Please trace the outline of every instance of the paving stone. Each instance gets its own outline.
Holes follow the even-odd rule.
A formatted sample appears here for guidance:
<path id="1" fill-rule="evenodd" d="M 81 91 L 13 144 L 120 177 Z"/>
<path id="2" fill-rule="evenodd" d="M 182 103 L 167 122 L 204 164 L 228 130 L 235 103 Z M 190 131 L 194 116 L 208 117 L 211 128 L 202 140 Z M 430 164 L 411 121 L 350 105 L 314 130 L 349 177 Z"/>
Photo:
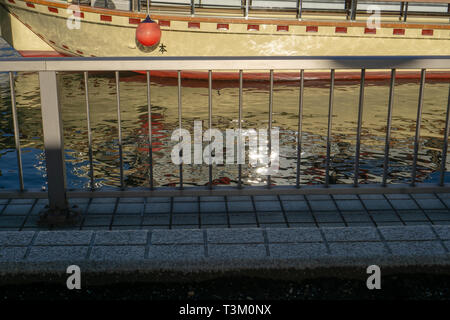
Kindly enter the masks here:
<path id="1" fill-rule="evenodd" d="M 353 210 L 357 211 L 360 210 L 364 210 L 364 208 L 359 200 L 336 200 L 336 203 L 339 209 L 342 210 Z"/>
<path id="2" fill-rule="evenodd" d="M 322 230 L 327 241 L 331 242 L 354 241 L 382 241 L 378 233 L 376 228 L 368 227 L 354 227 L 352 228 L 323 228 Z"/>
<path id="3" fill-rule="evenodd" d="M 135 260 L 143 260 L 145 255 L 145 246 L 96 246 L 92 248 L 92 250 L 89 259 L 92 260 L 100 261 Z"/>
<path id="4" fill-rule="evenodd" d="M 441 196 L 441 200 L 443 201 L 447 208 L 450 208 L 450 198 L 442 198 Z"/>
<path id="5" fill-rule="evenodd" d="M 323 243 L 301 243 L 297 244 L 269 244 L 269 248 L 270 256 L 274 258 L 282 259 L 303 258 L 313 258 L 320 257 L 328 255 L 326 247 Z"/>
<path id="6" fill-rule="evenodd" d="M 114 218 L 113 222 L 113 226 L 140 226 L 142 219 L 142 217 L 141 216 L 131 215 L 125 215 L 119 216 L 121 215 L 116 215 Z"/>
<path id="7" fill-rule="evenodd" d="M 415 212 L 411 211 L 407 212 L 399 212 L 399 214 L 402 220 L 406 222 L 415 221 L 419 221 L 428 222 L 428 218 L 423 213 L 419 211 Z"/>
<path id="8" fill-rule="evenodd" d="M 68 261 L 72 262 L 81 261 L 85 259 L 88 251 L 88 246 L 33 246 L 31 249 L 27 258 L 28 261 Z"/>
<path id="9" fill-rule="evenodd" d="M 151 242 L 153 245 L 158 244 L 204 244 L 203 231 L 198 229 L 196 230 L 156 230 L 152 232 Z"/>
<path id="10" fill-rule="evenodd" d="M 278 197 L 274 195 L 273 196 L 271 195 L 262 195 L 260 196 L 255 196 L 253 197 L 255 201 L 255 202 L 262 201 L 278 201 Z"/>
<path id="11" fill-rule="evenodd" d="M 147 203 L 145 207 L 145 213 L 170 213 L 170 210 L 171 206 L 170 202 L 164 202 L 160 203 L 157 202 L 153 203 Z"/>
<path id="12" fill-rule="evenodd" d="M 95 240 L 95 245 L 118 245 L 116 244 L 124 245 L 128 245 L 147 244 L 147 231 L 143 230 L 134 230 L 132 231 L 100 231 L 96 233 Z"/>
<path id="13" fill-rule="evenodd" d="M 347 222 L 347 226 L 350 227 L 375 227 L 375 224 L 371 222 Z"/>
<path id="14" fill-rule="evenodd" d="M 89 245 L 91 241 L 93 233 L 92 231 L 42 231 L 38 233 L 36 238 L 33 245 Z"/>
<path id="15" fill-rule="evenodd" d="M 146 202 L 149 203 L 167 202 L 171 202 L 171 198 L 169 197 L 148 197 L 147 199 L 146 197 Z"/>
<path id="16" fill-rule="evenodd" d="M 266 212 L 264 213 L 258 213 L 257 215 L 258 217 L 258 221 L 261 223 L 284 223 L 285 221 L 285 219 L 282 213 L 278 212 Z"/>
<path id="17" fill-rule="evenodd" d="M 316 211 L 333 211 L 337 210 L 337 209 L 333 201 L 326 200 L 322 200 L 320 201 L 309 201 L 310 207 L 311 205 L 311 210 Z"/>
<path id="18" fill-rule="evenodd" d="M 282 201 L 283 207 L 285 211 L 309 211 L 309 208 L 306 201 Z"/>
<path id="19" fill-rule="evenodd" d="M 223 202 L 225 201 L 225 197 L 223 196 L 202 196 L 201 198 L 200 196 L 200 201 L 205 202 L 211 202 L 209 201 L 216 202 Z"/>
<path id="20" fill-rule="evenodd" d="M 199 206 L 197 202 L 174 202 L 173 205 L 173 213 L 198 213 L 199 211 Z"/>
<path id="21" fill-rule="evenodd" d="M 349 212 L 351 213 L 345 212 L 343 212 L 342 215 L 344 219 L 347 223 L 352 222 L 369 222 L 371 223 L 372 221 L 369 215 L 365 212 L 358 212 L 354 211 L 356 212 Z"/>
<path id="22" fill-rule="evenodd" d="M 172 218 L 172 224 L 175 225 L 183 225 L 187 224 L 190 225 L 194 225 L 192 224 L 198 225 L 200 220 L 199 219 L 199 215 L 197 214 L 180 214 L 178 215 L 173 215 Z"/>
<path id="23" fill-rule="evenodd" d="M 5 245 L 10 246 L 28 246 L 31 241 L 35 233 L 32 231 L 10 232 L 6 231 L 2 231 L 1 233 L 0 231 L 0 247 Z"/>
<path id="24" fill-rule="evenodd" d="M 194 196 L 185 196 L 183 197 L 174 197 L 174 202 L 196 202 L 198 201 L 198 197 Z"/>
<path id="25" fill-rule="evenodd" d="M 251 203 L 251 197 L 249 196 L 227 196 L 227 201 L 233 201 L 231 202 L 238 201 L 250 201 Z"/>
<path id="26" fill-rule="evenodd" d="M 394 208 L 398 210 L 410 210 L 419 209 L 415 202 L 413 200 L 403 199 L 401 200 L 391 200 L 391 203 Z"/>
<path id="27" fill-rule="evenodd" d="M 410 226 L 419 225 L 432 225 L 431 222 L 427 221 L 404 221 L 405 225 L 412 225 Z"/>
<path id="28" fill-rule="evenodd" d="M 432 240 L 436 239 L 435 234 L 429 226 L 404 226 L 399 228 L 397 227 L 379 227 L 379 230 L 383 236 L 385 240 L 389 241 L 398 240 Z"/>
<path id="29" fill-rule="evenodd" d="M 287 212 L 286 215 L 289 222 L 289 223 L 306 222 L 310 223 L 314 223 L 314 220 L 312 214 L 308 212 Z"/>
<path id="30" fill-rule="evenodd" d="M 150 245 L 148 253 L 148 259 L 152 259 L 169 260 L 171 261 L 176 260 L 196 260 L 201 259 L 205 257 L 205 249 L 204 245 Z"/>
<path id="31" fill-rule="evenodd" d="M 112 214 L 114 211 L 115 205 L 114 201 L 113 203 L 91 203 L 89 207 L 88 208 L 88 213 L 91 214 Z"/>
<path id="32" fill-rule="evenodd" d="M 145 215 L 143 221 L 143 225 L 162 225 L 167 224 L 167 226 L 170 222 L 170 215 L 168 214 L 152 214 L 148 215 Z"/>
<path id="33" fill-rule="evenodd" d="M 207 201 L 209 202 L 201 202 L 200 205 L 200 211 L 203 212 L 226 212 L 226 207 L 225 202 L 213 202 Z"/>
<path id="34" fill-rule="evenodd" d="M 37 199 L 26 198 L 22 199 L 19 198 L 15 199 L 11 199 L 10 204 L 16 205 L 25 204 L 33 204 L 36 200 Z"/>
<path id="35" fill-rule="evenodd" d="M 229 201 L 228 204 L 228 211 L 231 212 L 253 212 L 254 210 L 253 205 L 251 201 Z"/>
<path id="36" fill-rule="evenodd" d="M 39 216 L 35 215 L 36 216 L 28 216 L 23 227 L 26 228 L 34 227 L 35 228 L 41 229 L 38 224 L 39 220 L 40 220 Z"/>
<path id="37" fill-rule="evenodd" d="M 290 227 L 293 228 L 314 228 L 312 227 L 316 228 L 317 227 L 315 223 L 311 223 L 306 222 L 302 223 L 290 223 Z"/>
<path id="38" fill-rule="evenodd" d="M 26 247 L 1 247 L 0 245 L 0 262 L 5 262 L 18 261 L 23 260 L 26 253 L 27 249 Z"/>
<path id="39" fill-rule="evenodd" d="M 229 214 L 230 225 L 231 224 L 248 224 L 248 223 L 252 224 L 256 224 L 256 218 L 254 214 L 252 213 L 242 213 L 240 214 Z"/>
<path id="40" fill-rule="evenodd" d="M 260 212 L 267 211 L 281 211 L 280 201 L 255 201 L 255 203 L 256 211 Z"/>
<path id="41" fill-rule="evenodd" d="M 421 208 L 426 209 L 447 209 L 439 199 L 416 199 L 417 202 Z"/>
<path id="42" fill-rule="evenodd" d="M 0 226 L 3 227 L 20 227 L 23 223 L 25 219 L 25 216 L 0 216 Z"/>
<path id="43" fill-rule="evenodd" d="M 305 199 L 304 195 L 280 195 L 280 199 L 283 201 L 304 201 Z"/>
<path id="44" fill-rule="evenodd" d="M 262 234 L 262 229 L 258 229 L 249 229 L 244 232 L 240 230 L 226 229 L 207 229 L 207 237 L 208 243 L 224 243 L 222 244 L 229 243 L 264 243 L 263 232 Z"/>
<path id="45" fill-rule="evenodd" d="M 201 217 L 201 222 L 202 226 L 206 224 L 219 224 L 226 225 L 228 222 L 227 215 L 225 214 L 202 214 Z"/>
<path id="46" fill-rule="evenodd" d="M 399 222 L 391 221 L 392 222 L 384 221 L 376 221 L 376 225 L 379 226 L 404 226 L 404 224 L 402 222 L 398 221 Z"/>
<path id="47" fill-rule="evenodd" d="M 4 210 L 2 214 L 3 216 L 8 215 L 27 215 L 30 211 L 32 207 L 32 204 L 13 204 L 15 205 L 9 204 Z"/>
<path id="48" fill-rule="evenodd" d="M 116 210 L 116 214 L 124 214 L 137 215 L 141 213 L 144 209 L 144 204 L 142 203 L 119 203 Z"/>
<path id="49" fill-rule="evenodd" d="M 103 216 L 99 215 L 101 216 L 86 216 L 86 217 L 83 223 L 83 226 L 93 226 L 91 227 L 98 226 L 109 226 L 111 222 L 111 216 Z"/>
<path id="50" fill-rule="evenodd" d="M 383 200 L 385 199 L 383 195 L 381 194 L 363 194 L 359 195 L 359 198 L 365 200 Z"/>
<path id="51" fill-rule="evenodd" d="M 255 223 L 253 224 L 230 224 L 230 228 L 236 229 L 249 228 L 256 228 L 259 226 Z"/>
<path id="52" fill-rule="evenodd" d="M 433 226 L 433 228 L 437 234 L 440 239 L 445 240 L 450 240 L 450 226 Z"/>
<path id="53" fill-rule="evenodd" d="M 435 220 L 434 225 L 450 225 L 450 221 L 436 221 Z"/>
<path id="54" fill-rule="evenodd" d="M 383 199 L 376 200 L 368 199 L 366 200 L 362 200 L 365 206 L 368 210 L 391 210 L 392 208 L 389 203 L 389 202 Z"/>
<path id="55" fill-rule="evenodd" d="M 0 199 L 0 204 L 7 204 L 9 200 L 10 199 Z"/>
<path id="56" fill-rule="evenodd" d="M 278 222 L 280 223 L 272 222 L 270 223 L 261 223 L 258 225 L 262 228 L 286 228 L 288 227 L 286 223 Z"/>
<path id="57" fill-rule="evenodd" d="M 91 204 L 115 204 L 117 198 L 93 198 Z"/>
<path id="58" fill-rule="evenodd" d="M 393 212 L 385 211 L 371 211 L 370 214 L 371 218 L 376 222 L 397 222 L 401 223 L 401 221 L 399 217 Z"/>
<path id="59" fill-rule="evenodd" d="M 357 195 L 353 195 L 349 194 L 350 195 L 344 195 L 339 194 L 335 195 L 332 195 L 332 197 L 336 200 L 358 200 L 359 202 L 359 199 Z"/>
<path id="60" fill-rule="evenodd" d="M 343 222 L 343 220 L 339 213 L 333 212 L 316 212 L 313 214 L 317 222 Z"/>
<path id="61" fill-rule="evenodd" d="M 220 245 L 208 244 L 208 255 L 210 258 L 233 259 L 240 259 L 263 258 L 267 256 L 266 247 L 262 244 L 232 244 Z"/>
<path id="62" fill-rule="evenodd" d="M 415 241 L 401 242 L 395 241 L 397 242 L 389 242 L 388 245 L 394 255 L 419 256 L 417 255 L 426 256 L 437 255 L 447 253 L 439 241 Z"/>
<path id="63" fill-rule="evenodd" d="M 122 198 L 120 199 L 120 203 L 138 203 L 142 205 L 144 204 L 144 198 L 140 197 L 134 197 L 132 198 Z"/>
<path id="64" fill-rule="evenodd" d="M 331 195 L 308 195 L 306 196 L 308 200 L 331 200 Z"/>
<path id="65" fill-rule="evenodd" d="M 344 222 L 318 222 L 318 226 L 321 228 L 330 227 L 346 227 L 346 226 Z"/>
<path id="66" fill-rule="evenodd" d="M 382 242 L 363 242 L 365 243 L 357 242 L 334 242 L 329 244 L 330 250 L 332 255 L 337 256 L 353 257 L 370 256 L 384 256 L 389 253 Z"/>
<path id="67" fill-rule="evenodd" d="M 269 243 L 286 243 L 309 242 L 322 242 L 323 240 L 322 236 L 318 228 L 291 228 L 287 229 L 279 228 L 268 228 L 266 230 Z"/>
<path id="68" fill-rule="evenodd" d="M 410 199 L 410 198 L 409 194 L 385 194 L 385 196 L 389 199 Z"/>
<path id="69" fill-rule="evenodd" d="M 411 194 L 412 197 L 416 199 L 437 199 L 437 196 L 435 194 L 431 193 L 424 193 L 426 194 L 419 193 L 413 194 L 415 193 Z"/>
<path id="70" fill-rule="evenodd" d="M 425 210 L 425 213 L 431 220 L 436 221 L 445 220 L 450 221 L 450 212 L 446 210 Z"/>

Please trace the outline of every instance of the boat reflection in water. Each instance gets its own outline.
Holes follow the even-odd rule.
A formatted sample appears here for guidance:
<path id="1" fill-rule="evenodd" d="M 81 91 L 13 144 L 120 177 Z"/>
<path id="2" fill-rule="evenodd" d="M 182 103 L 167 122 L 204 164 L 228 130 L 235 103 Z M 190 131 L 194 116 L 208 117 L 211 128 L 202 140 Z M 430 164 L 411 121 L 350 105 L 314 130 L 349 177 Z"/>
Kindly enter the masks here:
<path id="1" fill-rule="evenodd" d="M 117 114 L 114 73 L 91 73 L 89 83 L 95 183 L 96 188 L 119 187 L 120 183 Z M 149 186 L 149 153 L 146 76 L 133 73 L 121 73 L 120 89 L 125 186 Z M 73 188 L 89 188 L 89 175 L 88 138 L 83 73 L 59 73 L 67 165 L 68 187 Z M 154 176 L 154 186 L 178 186 L 180 168 L 172 162 L 170 156 L 173 147 L 177 142 L 171 140 L 172 131 L 178 128 L 178 93 L 176 84 L 167 79 L 152 78 L 151 88 Z M 15 80 L 24 164 L 25 188 L 40 188 L 45 185 L 45 167 L 43 149 L 38 75 L 34 73 L 19 73 Z M 301 184 L 324 184 L 329 86 L 328 81 L 305 81 L 301 176 Z M 335 82 L 331 156 L 332 183 L 353 183 L 353 178 L 359 87 L 359 83 Z M 389 82 L 366 83 L 362 136 L 360 173 L 361 183 L 381 182 L 383 170 L 385 136 Z M 393 113 L 389 182 L 409 182 L 412 157 L 419 85 L 412 81 L 396 83 Z M 299 89 L 297 82 L 276 82 L 274 88 L 273 127 L 279 127 L 280 133 L 279 149 L 280 169 L 271 179 L 274 185 L 295 185 Z M 418 166 L 418 181 L 426 181 L 434 171 L 439 170 L 449 83 L 437 82 L 426 82 Z M 0 188 L 18 188 L 11 113 L 9 87 L 6 77 L 1 77 L 0 122 L 0 150 Z M 238 83 L 229 81 L 214 81 L 212 94 L 213 104 L 213 127 L 223 131 L 238 128 L 238 106 L 239 92 Z M 267 129 L 269 115 L 269 83 L 244 81 L 243 106 L 243 129 Z M 183 128 L 193 133 L 194 120 L 203 120 L 203 130 L 208 129 L 208 93 L 207 82 L 182 80 L 182 104 Z M 206 185 L 208 181 L 208 165 L 184 165 L 183 179 L 185 185 Z M 238 164 L 213 166 L 214 183 L 220 185 L 236 185 L 238 175 Z M 243 183 L 249 185 L 262 185 L 267 183 L 267 177 L 261 173 L 261 166 L 251 168 L 247 159 L 243 169 Z"/>

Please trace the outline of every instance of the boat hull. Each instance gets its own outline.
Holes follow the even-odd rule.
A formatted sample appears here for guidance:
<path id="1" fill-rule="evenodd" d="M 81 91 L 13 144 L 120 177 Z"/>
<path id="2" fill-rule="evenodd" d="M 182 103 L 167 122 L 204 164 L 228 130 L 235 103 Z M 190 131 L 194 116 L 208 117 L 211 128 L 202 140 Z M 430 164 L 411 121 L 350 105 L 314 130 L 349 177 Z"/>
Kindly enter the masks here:
<path id="1" fill-rule="evenodd" d="M 142 50 L 135 38 L 136 26 L 145 15 L 126 11 L 87 7 L 71 7 L 67 4 L 36 0 L 23 1 L 19 0 L 0 0 L 3 10 L 7 10 L 11 20 L 11 26 L 15 34 L 12 40 L 5 37 L 23 56 L 145 56 L 149 57 L 178 56 L 325 56 L 360 55 L 450 55 L 450 24 L 408 24 L 384 22 L 379 29 L 368 29 L 365 22 L 331 21 L 297 21 L 297 20 L 217 18 L 157 15 L 151 16 L 161 24 L 162 34 L 160 44 L 152 51 Z M 277 72 L 277 79 L 285 80 L 298 79 L 298 71 Z M 215 72 L 214 79 L 233 80 L 237 78 L 237 72 Z M 203 79 L 207 77 L 206 72 L 183 72 L 183 77 L 195 79 Z M 390 73 L 378 71 L 366 74 L 375 80 L 388 78 Z M 255 70 L 246 76 L 258 80 L 266 80 L 267 74 Z M 349 80 L 359 78 L 359 72 L 349 71 L 340 78 Z M 315 79 L 328 77 L 328 73 L 317 72 L 309 74 Z M 177 76 L 173 72 L 155 71 L 157 75 L 167 77 Z M 68 20 L 79 22 L 79 29 L 68 28 Z M 435 78 L 449 78 L 449 72 L 437 72 Z M 418 77 L 418 72 L 406 72 L 403 77 Z M 35 43 L 41 43 L 42 48 L 36 48 Z M 19 43 L 13 39 L 23 39 Z M 25 47 L 28 40 L 30 47 Z"/>

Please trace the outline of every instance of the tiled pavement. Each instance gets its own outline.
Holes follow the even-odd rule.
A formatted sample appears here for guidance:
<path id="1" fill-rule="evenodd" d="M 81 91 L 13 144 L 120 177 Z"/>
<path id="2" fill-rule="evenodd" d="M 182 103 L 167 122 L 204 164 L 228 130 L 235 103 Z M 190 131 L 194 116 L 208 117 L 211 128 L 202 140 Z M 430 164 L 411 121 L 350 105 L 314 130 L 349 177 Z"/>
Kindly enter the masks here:
<path id="1" fill-rule="evenodd" d="M 82 214 L 82 218 L 78 224 L 70 229 L 79 230 L 162 229 L 235 228 L 274 227 L 278 228 L 313 227 L 395 226 L 410 225 L 450 225 L 450 194 L 395 194 L 363 195 L 312 195 L 248 196 L 210 197 L 150 198 L 110 198 L 76 199 L 70 200 L 71 206 Z M 38 214 L 46 205 L 46 199 L 0 199 L 0 230 L 40 230 L 37 224 Z"/>
<path id="2" fill-rule="evenodd" d="M 321 268 L 360 267 L 376 264 L 382 267 L 425 266 L 450 267 L 450 194 L 404 194 L 362 195 L 303 195 L 160 198 L 121 198 L 71 199 L 70 204 L 83 215 L 78 225 L 62 230 L 50 230 L 37 226 L 38 214 L 46 205 L 45 200 L 25 199 L 0 199 L 0 274 L 35 274 L 52 272 L 63 273 L 69 264 L 78 264 L 85 271 L 104 272 L 194 272 L 257 270 L 316 270 Z"/>

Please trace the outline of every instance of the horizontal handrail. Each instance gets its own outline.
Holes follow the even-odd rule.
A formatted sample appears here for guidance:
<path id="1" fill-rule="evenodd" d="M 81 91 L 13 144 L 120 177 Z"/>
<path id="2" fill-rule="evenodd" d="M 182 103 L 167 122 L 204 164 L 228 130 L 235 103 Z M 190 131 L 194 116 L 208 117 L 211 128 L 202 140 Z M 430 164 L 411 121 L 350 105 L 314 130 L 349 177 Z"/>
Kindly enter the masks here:
<path id="1" fill-rule="evenodd" d="M 77 57 L 69 58 L 32 58 L 0 59 L 0 72 L 19 71 L 119 71 L 142 70 L 260 70 L 287 70 L 304 69 L 308 70 L 341 69 L 450 69 L 450 56 L 311 56 L 305 57 L 293 56 L 269 57 L 97 57 L 81 58 Z"/>

